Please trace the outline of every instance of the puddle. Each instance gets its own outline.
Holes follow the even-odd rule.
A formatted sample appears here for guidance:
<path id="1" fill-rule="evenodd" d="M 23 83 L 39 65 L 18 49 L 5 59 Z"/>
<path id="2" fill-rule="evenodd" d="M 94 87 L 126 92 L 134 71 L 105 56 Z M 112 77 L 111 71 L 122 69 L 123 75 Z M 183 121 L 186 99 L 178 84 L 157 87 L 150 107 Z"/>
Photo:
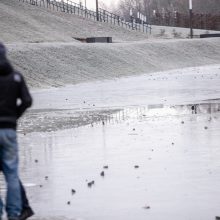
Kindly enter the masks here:
<path id="1" fill-rule="evenodd" d="M 36 213 L 35 219 L 54 220 L 59 219 L 110 220 L 114 219 L 121 220 L 147 220 L 175 220 L 207 220 L 219 215 L 220 193 L 219 183 L 220 179 L 220 134 L 220 103 L 216 97 L 220 97 L 219 82 L 219 68 L 206 68 L 187 70 L 151 76 L 134 77 L 108 82 L 91 83 L 52 90 L 38 91 L 34 93 L 35 101 L 34 109 L 30 111 L 20 123 L 19 132 L 20 154 L 20 171 L 22 180 L 26 186 L 30 201 Z M 88 188 L 88 183 L 94 182 L 92 186 Z M 212 83 L 212 87 L 207 88 L 208 83 Z M 3 192 L 1 183 L 1 193 Z"/>
<path id="2" fill-rule="evenodd" d="M 106 120 L 107 118 L 111 118 L 111 115 L 120 110 L 116 109 L 117 110 L 108 110 L 86 111 L 65 110 L 57 109 L 41 109 L 39 110 L 29 111 L 22 119 L 19 123 L 18 130 L 19 133 L 42 132 L 48 132 L 66 129 L 77 127 L 84 126 L 89 124 L 92 125 L 97 122 Z"/>
<path id="3" fill-rule="evenodd" d="M 149 105 L 145 107 L 129 107 L 122 109 L 98 110 L 88 111 L 84 110 L 82 111 L 77 110 L 57 109 L 43 109 L 33 110 L 29 111 L 26 115 L 21 121 L 18 128 L 18 132 L 22 133 L 39 132 L 48 132 L 79 127 L 82 126 L 89 125 L 94 126 L 94 124 L 99 122 L 106 123 L 114 121 L 128 120 L 126 119 L 133 117 L 141 119 L 142 118 L 150 118 L 170 116 L 178 116 L 194 114 L 209 114 L 216 113 L 220 111 L 220 103 L 201 103 L 199 104 L 193 104 L 183 105 L 169 106 L 161 104 Z"/>
<path id="4" fill-rule="evenodd" d="M 150 118 L 162 117 L 171 116 L 180 116 L 198 114 L 205 114 L 212 115 L 212 114 L 220 112 L 220 103 L 202 103 L 200 104 L 193 104 L 181 105 L 169 106 L 161 104 L 155 105 L 149 105 L 145 107 L 140 107 L 136 108 L 134 107 L 130 108 L 126 108 L 122 110 L 117 113 L 118 116 L 112 117 L 114 119 L 119 120 L 133 117 L 138 119 L 139 118 L 147 117 Z"/>
<path id="5" fill-rule="evenodd" d="M 220 103 L 202 103 L 200 104 L 178 105 L 173 106 L 161 105 L 149 105 L 145 107 L 129 107 L 122 110 L 118 109 L 105 117 L 91 123 L 69 129 L 63 129 L 53 132 L 39 132 L 29 133 L 24 136 L 20 137 L 21 154 L 20 158 L 21 164 L 21 172 L 24 183 L 33 183 L 27 190 L 32 204 L 37 214 L 36 219 L 59 219 L 61 215 L 65 219 L 105 220 L 120 219 L 143 219 L 160 220 L 162 215 L 165 220 L 175 219 L 186 220 L 184 219 L 203 220 L 211 219 L 218 213 L 220 201 L 219 197 L 220 165 L 219 159 L 220 155 L 219 117 Z M 54 114 L 60 114 L 61 119 L 65 114 L 73 113 L 69 110 L 59 111 Z M 51 114 L 50 110 L 41 111 L 33 114 Z M 88 188 L 88 182 L 95 181 L 93 186 Z M 77 192 L 73 196 L 72 192 L 73 189 Z M 104 170 L 104 176 L 100 174 Z M 103 168 L 107 165 L 108 169 Z"/>

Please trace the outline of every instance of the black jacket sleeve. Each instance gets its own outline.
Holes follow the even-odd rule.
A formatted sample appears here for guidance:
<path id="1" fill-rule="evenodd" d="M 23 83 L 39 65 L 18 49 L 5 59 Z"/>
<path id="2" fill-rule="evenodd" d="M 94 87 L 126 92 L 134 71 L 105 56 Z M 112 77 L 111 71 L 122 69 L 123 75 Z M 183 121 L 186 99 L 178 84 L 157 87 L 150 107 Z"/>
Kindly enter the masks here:
<path id="1" fill-rule="evenodd" d="M 25 81 L 23 77 L 21 75 L 21 80 L 19 90 L 19 97 L 21 101 L 20 105 L 17 106 L 17 119 L 20 118 L 27 108 L 31 107 L 32 103 L 32 98 L 29 91 Z"/>

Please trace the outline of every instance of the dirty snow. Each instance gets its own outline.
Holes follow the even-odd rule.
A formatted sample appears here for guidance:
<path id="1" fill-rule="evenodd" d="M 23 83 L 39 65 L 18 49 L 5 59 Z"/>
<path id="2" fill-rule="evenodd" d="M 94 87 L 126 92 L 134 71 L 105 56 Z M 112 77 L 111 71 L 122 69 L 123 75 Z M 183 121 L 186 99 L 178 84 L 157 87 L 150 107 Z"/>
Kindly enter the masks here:
<path id="1" fill-rule="evenodd" d="M 20 42 L 38 43 L 41 42 L 75 42 L 74 37 L 82 38 L 96 36 L 109 36 L 113 37 L 114 42 L 143 40 L 148 38 L 174 38 L 173 32 L 174 28 L 178 38 L 188 38 L 190 29 L 184 28 L 157 26 L 152 26 L 152 35 L 125 29 L 114 25 L 103 23 L 98 23 L 92 20 L 60 12 L 54 11 L 24 3 L 17 0 L 1 0 L 0 5 L 0 27 L 1 31 L 0 36 L 0 41 L 4 41 L 5 43 Z M 203 30 L 195 30 L 193 34 L 197 35 L 206 33 L 207 31 Z M 161 35 L 161 30 L 165 29 L 165 33 Z M 209 31 L 211 33 L 220 33 L 216 31 Z"/>
<path id="2" fill-rule="evenodd" d="M 162 105 L 166 106 L 175 105 L 182 105 L 198 103 L 205 103 L 220 98 L 220 92 L 219 86 L 220 82 L 220 65 L 208 66 L 180 69 L 164 72 L 159 72 L 152 74 L 146 74 L 139 76 L 133 76 L 125 78 L 121 78 L 116 80 L 110 80 L 91 82 L 68 86 L 55 89 L 34 90 L 33 94 L 35 102 L 32 110 L 30 110 L 20 123 L 19 131 L 24 133 L 36 131 L 52 131 L 82 126 L 83 125 L 90 124 L 110 118 L 113 113 L 123 110 L 125 108 L 132 107 L 134 108 L 149 105 Z M 207 85 L 213 85 L 208 88 Z"/>
<path id="3" fill-rule="evenodd" d="M 31 43 L 42 42 L 75 42 L 74 37 L 83 37 L 81 38 L 97 36 L 113 37 L 114 41 L 121 41 L 142 40 L 147 38 L 147 35 L 143 33 L 125 29 L 117 26 L 103 23 L 98 23 L 95 21 L 81 17 L 60 12 L 48 10 L 44 8 L 33 6 L 29 4 L 24 3 L 17 0 L 0 0 L 0 27 L 1 31 L 0 36 L 0 40 L 5 42 L 27 42 Z"/>
<path id="4" fill-rule="evenodd" d="M 17 69 L 21 71 L 25 76 L 30 86 L 36 88 L 55 87 L 83 82 L 98 80 L 119 78 L 124 76 L 139 75 L 145 73 L 151 73 L 159 71 L 163 71 L 187 67 L 201 66 L 213 64 L 218 64 L 220 60 L 220 39 L 214 39 L 180 40 L 157 40 L 127 43 L 105 44 L 62 43 L 18 44 L 8 44 L 9 51 L 9 55 Z"/>
<path id="5" fill-rule="evenodd" d="M 220 96 L 220 64 L 201 67 L 189 68 L 157 73 L 156 75 L 133 76 L 116 80 L 110 80 L 80 84 L 63 88 L 39 90 L 33 92 L 36 102 L 33 111 L 42 111 L 41 115 L 26 116 L 26 124 L 35 125 L 38 131 L 38 124 L 32 123 L 40 117 L 45 117 L 45 128 L 48 123 L 55 125 L 50 132 L 34 132 L 19 130 L 19 135 L 21 146 L 21 172 L 23 181 L 25 182 L 31 202 L 37 214 L 35 219 L 98 220 L 126 219 L 131 220 L 137 219 L 166 220 L 202 220 L 213 219 L 219 214 L 220 194 L 218 183 L 220 179 L 219 148 Z M 88 122 L 86 126 L 72 124 L 72 128 L 68 125 L 63 127 L 58 123 L 59 130 L 56 129 L 57 118 L 71 118 L 76 114 L 82 114 L 88 111 L 100 114 L 100 119 Z M 111 111 L 116 110 L 112 114 L 101 117 L 104 109 Z M 50 112 L 46 113 L 49 107 L 54 108 L 59 107 L 59 111 Z M 87 186 L 89 181 L 95 181 L 91 188 Z M 105 177 L 100 176 L 101 171 L 105 171 Z M 103 169 L 104 165 L 108 165 L 109 169 Z M 76 190 L 75 194 L 70 193 L 72 189 Z"/>
<path id="6" fill-rule="evenodd" d="M 219 146 L 220 98 L 220 39 L 199 39 L 195 40 L 163 39 L 159 40 L 153 38 L 172 38 L 173 28 L 154 27 L 150 40 L 146 40 L 146 35 L 109 25 L 99 24 L 90 20 L 34 7 L 15 0 L 1 0 L 0 5 L 0 40 L 6 42 L 9 49 L 9 56 L 16 68 L 24 74 L 34 97 L 34 106 L 19 123 L 18 132 L 20 147 L 20 173 L 27 190 L 30 201 L 36 213 L 35 220 L 140 220 L 144 219 L 157 220 L 210 220 L 219 215 L 220 193 L 218 184 L 220 180 Z M 112 35 L 116 44 L 95 44 L 91 45 L 78 43 L 71 37 L 86 37 L 92 35 L 100 36 Z M 181 33 L 180 37 L 187 37 L 188 29 L 174 29 Z M 0 194 L 5 194 L 5 187 L 1 180 Z M 160 36 L 161 29 L 165 29 L 165 36 Z M 95 181 L 91 188 L 87 186 L 90 181 Z M 197 30 L 196 34 L 206 32 Z M 104 171 L 104 177 L 99 174 Z M 73 195 L 72 190 L 77 190 Z M 104 168 L 107 164 L 109 169 Z"/>

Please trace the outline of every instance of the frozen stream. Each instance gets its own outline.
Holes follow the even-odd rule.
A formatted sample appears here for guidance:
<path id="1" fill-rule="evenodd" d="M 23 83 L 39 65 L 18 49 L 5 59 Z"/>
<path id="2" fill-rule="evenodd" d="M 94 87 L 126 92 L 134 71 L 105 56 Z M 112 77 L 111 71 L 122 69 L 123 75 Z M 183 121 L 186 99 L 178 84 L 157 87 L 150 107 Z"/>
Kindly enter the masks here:
<path id="1" fill-rule="evenodd" d="M 21 176 L 27 187 L 29 197 L 37 214 L 34 219 L 39 220 L 46 219 L 111 220 L 213 220 L 216 215 L 220 215 L 220 153 L 220 65 L 179 70 L 93 83 L 87 83 L 61 88 L 37 91 L 33 91 L 35 102 L 34 108 L 27 114 L 19 129 Z M 91 187 L 87 187 L 90 181 L 96 182 Z M 105 171 L 105 177 L 100 176 L 101 171 Z M 39 128 L 39 121 L 44 126 Z M 71 193 L 72 189 L 76 190 L 75 194 Z M 72 123 L 67 123 L 69 117 Z M 102 167 L 108 165 L 108 170 Z"/>
<path id="2" fill-rule="evenodd" d="M 112 109 L 131 106 L 145 106 L 149 104 L 181 104 L 199 102 L 203 100 L 220 98 L 220 90 L 219 86 L 220 80 L 220 65 L 216 65 L 212 66 L 208 66 L 195 68 L 189 68 L 143 75 L 141 76 L 128 77 L 119 79 L 93 82 L 94 83 L 84 83 L 73 86 L 69 86 L 62 88 L 43 90 L 35 91 L 35 108 L 40 109 L 61 109 L 90 110 L 94 109 L 96 110 L 101 108 L 108 109 Z"/>

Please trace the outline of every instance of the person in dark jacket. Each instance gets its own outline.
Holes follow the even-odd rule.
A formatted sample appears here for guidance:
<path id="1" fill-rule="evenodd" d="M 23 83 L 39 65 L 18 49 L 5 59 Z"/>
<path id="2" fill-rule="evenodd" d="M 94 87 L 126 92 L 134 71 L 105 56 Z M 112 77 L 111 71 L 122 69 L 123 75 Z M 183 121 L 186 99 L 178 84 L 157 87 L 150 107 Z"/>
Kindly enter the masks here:
<path id="1" fill-rule="evenodd" d="M 6 54 L 6 49 L 2 43 L 0 43 L 0 162 L 1 168 L 6 180 L 7 184 L 6 207 L 7 214 L 8 216 L 8 220 L 23 220 L 31 216 L 24 215 L 24 210 L 23 209 L 24 205 L 21 201 L 27 201 L 25 192 L 23 187 L 19 179 L 18 170 L 18 145 L 16 135 L 17 120 L 22 116 L 26 109 L 30 107 L 32 103 L 32 99 L 23 77 L 21 74 L 14 70 L 12 66 L 8 60 Z M 2 215 L 3 209 L 3 203 L 0 197 L 0 220 Z"/>

